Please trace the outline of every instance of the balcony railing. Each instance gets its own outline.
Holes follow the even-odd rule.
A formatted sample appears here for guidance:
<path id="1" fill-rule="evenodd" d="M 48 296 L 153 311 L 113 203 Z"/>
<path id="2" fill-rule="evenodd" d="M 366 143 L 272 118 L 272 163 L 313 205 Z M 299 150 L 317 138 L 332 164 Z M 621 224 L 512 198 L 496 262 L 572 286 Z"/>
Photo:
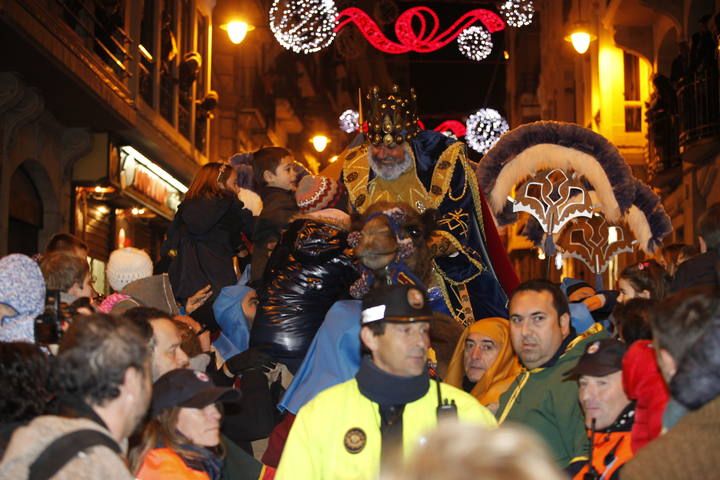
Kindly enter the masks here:
<path id="1" fill-rule="evenodd" d="M 128 34 L 123 29 L 123 13 L 122 8 L 125 2 L 105 2 L 94 0 L 52 0 L 61 12 L 59 16 L 80 38 L 85 47 L 94 52 L 123 83 L 131 75 L 129 67 L 133 57 L 131 50 L 131 40 Z"/>
<path id="2" fill-rule="evenodd" d="M 677 180 L 682 178 L 676 175 L 678 168 L 682 165 L 678 140 L 679 134 L 679 116 L 666 108 L 651 107 L 646 110 L 646 117 L 648 125 L 648 168 L 652 184 L 657 187 L 673 187 L 677 185 Z"/>
<path id="3" fill-rule="evenodd" d="M 713 139 L 720 138 L 720 82 L 718 72 L 714 70 L 709 72 L 699 72 L 688 78 L 681 80 L 677 90 L 680 125 L 679 143 L 681 152 L 685 154 L 692 146 L 699 142 Z"/>

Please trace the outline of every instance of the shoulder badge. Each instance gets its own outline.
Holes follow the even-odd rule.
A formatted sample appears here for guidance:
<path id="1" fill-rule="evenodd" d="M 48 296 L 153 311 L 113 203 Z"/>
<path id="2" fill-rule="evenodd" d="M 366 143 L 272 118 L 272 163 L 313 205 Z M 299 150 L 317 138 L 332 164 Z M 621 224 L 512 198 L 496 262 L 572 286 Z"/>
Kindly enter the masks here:
<path id="1" fill-rule="evenodd" d="M 356 454 L 360 452 L 364 449 L 367 440 L 365 432 L 359 428 L 352 428 L 345 433 L 344 441 L 344 445 L 347 451 L 352 454 Z"/>

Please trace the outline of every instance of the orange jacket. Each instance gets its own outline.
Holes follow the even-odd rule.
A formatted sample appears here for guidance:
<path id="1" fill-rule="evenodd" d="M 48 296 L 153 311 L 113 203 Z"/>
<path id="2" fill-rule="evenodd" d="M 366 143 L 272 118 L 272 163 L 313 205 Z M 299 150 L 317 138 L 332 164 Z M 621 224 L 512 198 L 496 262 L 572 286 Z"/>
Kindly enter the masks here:
<path id="1" fill-rule="evenodd" d="M 208 474 L 204 472 L 191 469 L 186 465 L 180 456 L 171 449 L 165 448 L 158 448 L 149 451 L 146 455 L 137 476 L 138 480 L 163 480 L 167 479 L 180 480 L 209 480 Z"/>
<path id="2" fill-rule="evenodd" d="M 631 436 L 631 432 L 629 429 L 625 431 L 599 432 L 595 432 L 592 453 L 592 464 L 598 474 L 598 479 L 610 480 L 619 478 L 618 469 L 632 458 L 633 454 Z M 573 477 L 573 480 L 583 480 L 586 474 L 589 470 L 589 462 Z"/>

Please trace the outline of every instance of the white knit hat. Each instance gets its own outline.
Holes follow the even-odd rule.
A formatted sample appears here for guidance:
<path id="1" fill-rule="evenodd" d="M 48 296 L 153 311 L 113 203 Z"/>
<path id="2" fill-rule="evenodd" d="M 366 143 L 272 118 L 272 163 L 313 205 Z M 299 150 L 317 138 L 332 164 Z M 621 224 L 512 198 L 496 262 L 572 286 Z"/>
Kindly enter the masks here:
<path id="1" fill-rule="evenodd" d="M 153 264 L 148 254 L 144 251 L 136 248 L 128 247 L 120 249 L 114 250 L 110 255 L 106 270 L 107 279 L 112 289 L 118 292 L 122 290 L 127 284 L 139 279 L 150 277 L 153 273 Z"/>

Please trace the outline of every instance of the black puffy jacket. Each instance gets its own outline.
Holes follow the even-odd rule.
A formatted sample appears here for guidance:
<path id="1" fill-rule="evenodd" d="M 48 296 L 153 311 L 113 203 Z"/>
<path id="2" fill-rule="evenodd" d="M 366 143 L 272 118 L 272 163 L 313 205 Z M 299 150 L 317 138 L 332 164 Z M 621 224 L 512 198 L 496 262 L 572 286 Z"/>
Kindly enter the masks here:
<path id="1" fill-rule="evenodd" d="M 263 284 L 257 292 L 259 305 L 251 333 L 250 344 L 267 350 L 273 357 L 286 364 L 293 373 L 298 368 L 329 308 L 338 300 L 349 298 L 348 288 L 358 277 L 347 241 L 347 225 L 320 217 L 321 211 L 312 216 L 299 217 L 292 221 L 283 233 L 268 262 L 263 279 Z"/>

